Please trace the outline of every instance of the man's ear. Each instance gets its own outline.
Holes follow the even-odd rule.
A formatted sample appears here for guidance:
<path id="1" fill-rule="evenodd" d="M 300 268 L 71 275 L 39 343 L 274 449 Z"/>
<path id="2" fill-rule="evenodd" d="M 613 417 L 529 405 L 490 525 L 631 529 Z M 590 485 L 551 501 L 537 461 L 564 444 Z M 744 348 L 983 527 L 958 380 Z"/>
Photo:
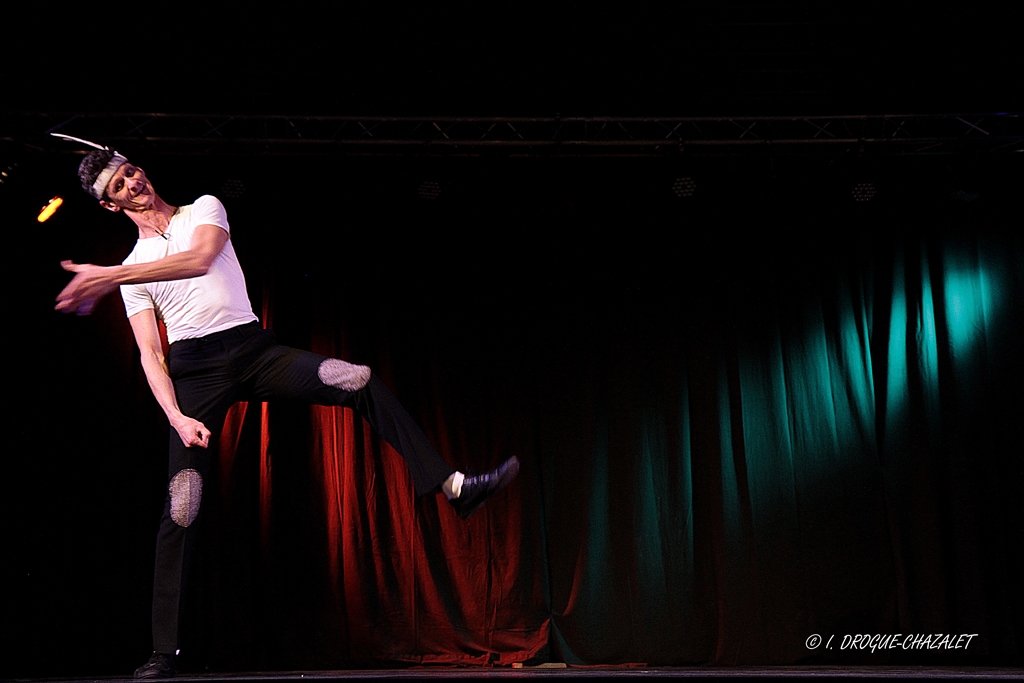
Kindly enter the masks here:
<path id="1" fill-rule="evenodd" d="M 99 200 L 100 206 L 108 210 L 113 212 L 117 212 L 121 210 L 119 206 L 110 202 L 103 200 Z"/>

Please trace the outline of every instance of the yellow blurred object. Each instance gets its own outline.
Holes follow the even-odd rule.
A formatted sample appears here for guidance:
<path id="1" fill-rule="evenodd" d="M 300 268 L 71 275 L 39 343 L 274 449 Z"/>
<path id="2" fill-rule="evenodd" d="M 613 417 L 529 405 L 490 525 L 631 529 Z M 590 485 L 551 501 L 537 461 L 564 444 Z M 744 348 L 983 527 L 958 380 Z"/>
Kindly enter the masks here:
<path id="1" fill-rule="evenodd" d="M 37 221 L 41 223 L 50 218 L 63 203 L 63 199 L 58 196 L 50 200 L 43 208 L 37 217 Z"/>

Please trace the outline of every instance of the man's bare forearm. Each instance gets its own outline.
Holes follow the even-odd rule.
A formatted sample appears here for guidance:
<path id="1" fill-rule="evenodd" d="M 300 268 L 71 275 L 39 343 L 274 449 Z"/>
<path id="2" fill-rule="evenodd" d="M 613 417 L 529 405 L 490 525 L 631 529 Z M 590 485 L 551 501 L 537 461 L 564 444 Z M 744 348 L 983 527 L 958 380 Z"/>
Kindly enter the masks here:
<path id="1" fill-rule="evenodd" d="M 111 266 L 105 268 L 108 274 L 110 284 L 117 286 L 127 284 L 142 284 L 151 282 L 187 279 L 204 275 L 208 272 L 210 264 L 191 252 L 187 251 L 165 257 L 150 263 Z"/>
<path id="2" fill-rule="evenodd" d="M 155 398 L 172 425 L 182 416 L 177 400 L 172 380 L 169 375 L 167 364 L 162 352 L 158 355 L 153 351 L 141 350 L 141 360 L 148 383 Z"/>
<path id="3" fill-rule="evenodd" d="M 142 365 L 152 392 L 173 427 L 186 447 L 198 446 L 204 448 L 208 446 L 211 433 L 202 422 L 182 413 L 178 405 L 175 388 L 170 376 L 156 319 L 153 310 L 147 309 L 134 315 L 129 318 L 140 352 Z"/>
<path id="4" fill-rule="evenodd" d="M 228 233 L 220 227 L 205 224 L 198 227 L 189 249 L 151 262 L 116 266 L 98 266 L 91 264 L 76 264 L 66 260 L 61 264 L 64 269 L 75 273 L 74 277 L 57 297 L 57 310 L 73 312 L 84 306 L 91 308 L 91 304 L 122 285 L 186 279 L 205 275 L 227 243 Z"/>

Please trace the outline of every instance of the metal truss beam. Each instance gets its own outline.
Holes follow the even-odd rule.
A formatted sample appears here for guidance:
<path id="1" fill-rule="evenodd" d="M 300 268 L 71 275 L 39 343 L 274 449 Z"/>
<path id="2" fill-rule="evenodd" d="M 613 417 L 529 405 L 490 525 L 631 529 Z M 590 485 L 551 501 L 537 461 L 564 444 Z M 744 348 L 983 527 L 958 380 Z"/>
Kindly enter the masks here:
<path id="1" fill-rule="evenodd" d="M 503 154 L 521 156 L 650 156 L 678 154 L 748 154 L 758 149 L 775 154 L 821 154 L 844 149 L 886 154 L 945 154 L 966 152 L 999 153 L 1024 151 L 1024 112 L 959 115 L 881 115 L 730 117 L 388 117 L 185 114 L 150 113 L 116 114 L 0 113 L 0 140 L 49 151 L 66 151 L 66 143 L 55 144 L 48 134 L 55 131 L 129 150 L 156 149 L 163 153 L 245 156 L 282 155 L 387 155 L 391 154 L 458 155 Z"/>

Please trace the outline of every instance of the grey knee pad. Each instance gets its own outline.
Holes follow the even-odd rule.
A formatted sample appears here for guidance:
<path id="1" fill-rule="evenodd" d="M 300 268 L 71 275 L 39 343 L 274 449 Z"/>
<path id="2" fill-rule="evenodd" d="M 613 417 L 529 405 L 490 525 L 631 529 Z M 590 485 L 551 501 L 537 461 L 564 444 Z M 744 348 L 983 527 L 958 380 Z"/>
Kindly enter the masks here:
<path id="1" fill-rule="evenodd" d="M 371 371 L 368 366 L 356 365 L 337 359 L 325 359 L 318 368 L 319 379 L 325 384 L 350 392 L 361 390 L 370 381 Z"/>
<path id="2" fill-rule="evenodd" d="M 171 480 L 168 487 L 170 498 L 170 514 L 173 521 L 181 527 L 188 527 L 195 519 L 199 511 L 202 493 L 202 477 L 199 472 L 194 469 L 182 469 Z"/>

